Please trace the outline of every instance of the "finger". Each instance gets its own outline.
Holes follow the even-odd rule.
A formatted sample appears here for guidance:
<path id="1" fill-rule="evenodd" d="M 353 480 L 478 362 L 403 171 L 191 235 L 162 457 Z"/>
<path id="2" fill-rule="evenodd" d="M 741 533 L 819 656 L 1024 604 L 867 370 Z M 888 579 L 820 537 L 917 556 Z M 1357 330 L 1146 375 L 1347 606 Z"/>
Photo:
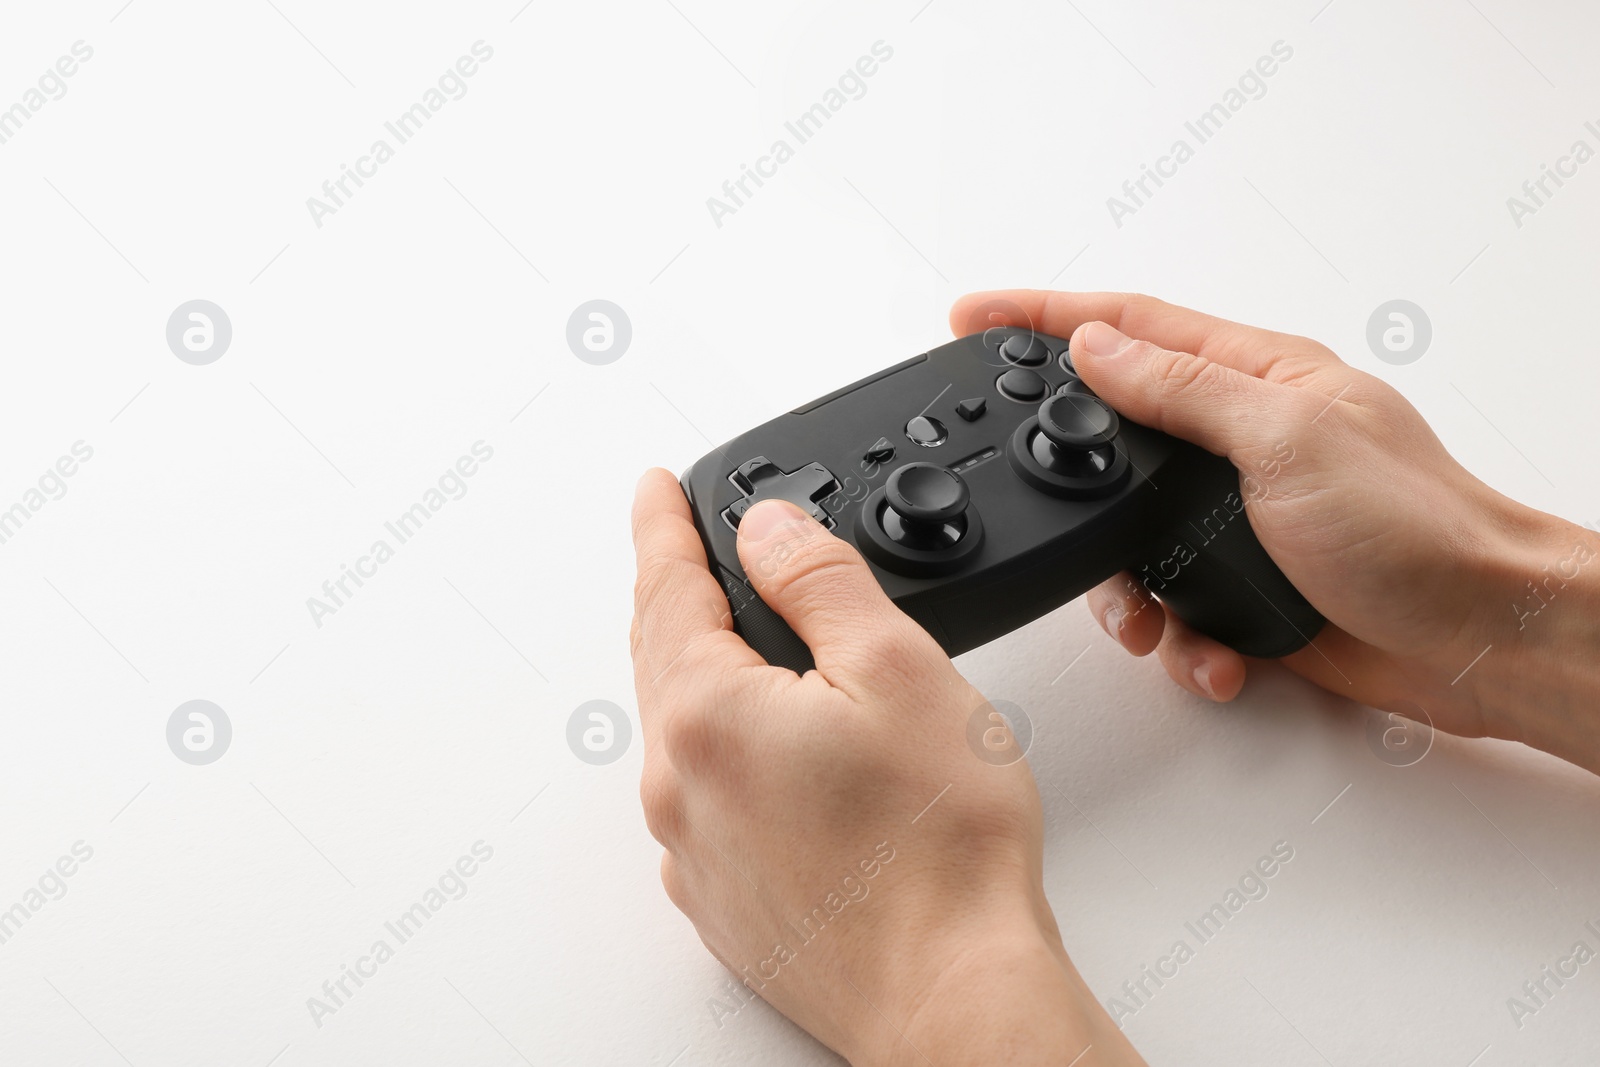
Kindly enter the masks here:
<path id="1" fill-rule="evenodd" d="M 1085 323 L 1101 320 L 1132 336 L 1144 338 L 1164 348 L 1195 353 L 1249 375 L 1271 379 L 1295 377 L 1307 364 L 1338 363 L 1337 357 L 1321 345 L 1306 338 L 1245 325 L 1138 294 L 1118 293 L 1077 293 L 1034 290 L 1009 290 L 968 294 L 957 301 L 949 315 L 953 331 L 960 337 L 999 325 L 1023 326 L 1068 339 Z M 992 322 L 992 316 L 1021 317 L 1024 321 Z"/>
<path id="2" fill-rule="evenodd" d="M 1379 650 L 1331 623 L 1321 630 L 1306 646 L 1283 658 L 1282 662 L 1296 673 L 1334 694 L 1372 707 L 1397 709 L 1418 692 L 1418 681 L 1414 667 Z"/>
<path id="3" fill-rule="evenodd" d="M 1164 613 L 1159 604 L 1129 572 L 1123 572 L 1091 590 L 1086 597 L 1086 604 L 1102 629 L 1134 656 L 1145 656 L 1156 649 L 1163 631 Z"/>
<path id="4" fill-rule="evenodd" d="M 787 501 L 773 500 L 754 505 L 740 522 L 737 546 L 742 564 L 762 600 L 781 616 L 812 651 L 818 672 L 832 684 L 853 694 L 914 681 L 926 684 L 928 670 L 950 662 L 929 634 L 899 610 L 882 590 L 859 552 Z"/>
<path id="5" fill-rule="evenodd" d="M 1149 341 L 1132 339 L 1106 322 L 1092 322 L 1079 327 L 1072 339 L 1074 366 L 1085 382 L 1110 405 L 1134 421 L 1198 444 L 1248 470 L 1256 452 L 1281 439 L 1286 427 L 1308 425 L 1328 403 L 1319 393 L 1269 382 L 1191 352 L 1165 349 Z"/>
<path id="6" fill-rule="evenodd" d="M 1328 692 L 1357 704 L 1427 722 L 1429 726 L 1463 737 L 1496 736 L 1491 725 L 1475 707 L 1463 708 L 1452 699 L 1454 681 L 1447 681 L 1448 675 L 1432 678 L 1419 675 L 1415 664 L 1388 654 L 1330 623 L 1305 647 L 1280 660 L 1292 671 Z"/>
<path id="7" fill-rule="evenodd" d="M 633 645 L 636 675 L 643 716 L 646 698 L 670 671 L 693 653 L 726 668 L 762 662 L 731 630 L 732 619 L 723 591 L 708 569 L 705 553 L 681 488 L 670 473 L 659 468 L 648 471 L 638 485 L 631 519 L 637 560 Z"/>
<path id="8" fill-rule="evenodd" d="M 1160 660 L 1170 677 L 1182 687 L 1195 694 L 1217 702 L 1225 702 L 1236 698 L 1244 683 L 1247 669 L 1245 661 L 1240 654 L 1194 630 L 1163 604 L 1165 616 L 1164 628 L 1158 651 Z"/>

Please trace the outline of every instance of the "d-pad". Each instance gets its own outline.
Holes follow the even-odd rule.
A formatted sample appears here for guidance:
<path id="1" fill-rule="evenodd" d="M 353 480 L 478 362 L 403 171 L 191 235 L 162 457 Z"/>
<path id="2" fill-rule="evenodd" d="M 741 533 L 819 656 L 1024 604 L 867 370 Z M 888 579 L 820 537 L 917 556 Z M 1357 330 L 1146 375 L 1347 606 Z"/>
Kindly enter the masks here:
<path id="1" fill-rule="evenodd" d="M 762 455 L 745 462 L 729 475 L 729 481 L 744 495 L 721 513 L 729 525 L 736 529 L 745 513 L 758 501 L 768 499 L 784 499 L 799 507 L 825 526 L 831 528 L 835 522 L 820 502 L 827 496 L 838 491 L 840 487 L 836 477 L 822 464 L 815 461 L 790 472 L 784 472 Z"/>

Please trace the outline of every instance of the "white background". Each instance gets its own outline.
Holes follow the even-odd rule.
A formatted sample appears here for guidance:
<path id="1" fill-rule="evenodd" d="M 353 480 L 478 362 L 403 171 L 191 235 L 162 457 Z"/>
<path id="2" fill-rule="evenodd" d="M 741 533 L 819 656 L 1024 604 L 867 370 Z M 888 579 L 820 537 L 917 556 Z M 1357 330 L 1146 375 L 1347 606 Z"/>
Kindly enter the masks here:
<path id="1" fill-rule="evenodd" d="M 1519 229 L 1505 202 L 1599 120 L 1592 6 L 1498 0 L 1240 2 L 546 3 L 315 5 L 300 0 L 8 5 L 0 33 L 0 106 L 10 106 L 78 39 L 95 55 L 0 151 L 5 387 L 0 393 L 0 507 L 10 507 L 79 439 L 95 454 L 0 550 L 0 908 L 14 903 L 80 839 L 94 855 L 0 951 L 0 1060 L 8 1064 L 816 1064 L 833 1057 L 760 1003 L 714 1023 L 724 975 L 662 893 L 637 801 L 639 741 L 609 767 L 580 763 L 565 742 L 572 709 L 601 698 L 636 713 L 626 652 L 632 570 L 626 519 L 634 479 L 652 463 L 680 469 L 721 440 L 834 387 L 946 340 L 945 309 L 962 291 L 1010 285 L 1136 289 L 1247 321 L 1312 335 L 1403 389 L 1467 466 L 1507 494 L 1578 521 L 1597 521 L 1592 251 L 1600 232 L 1600 163 L 1590 163 Z M 1156 959 L 1277 840 L 1296 858 L 1126 1026 L 1152 1062 L 1199 1064 L 1592 1064 L 1600 962 L 1517 1029 L 1505 1001 L 1600 921 L 1600 782 L 1518 746 L 1440 738 L 1421 764 L 1395 769 L 1368 748 L 1363 710 L 1268 671 L 1232 707 L 1207 707 L 1111 646 L 1075 604 L 960 661 L 986 693 L 1029 709 L 1048 828 L 1047 882 L 1073 956 L 1102 998 Z M 495 50 L 467 87 L 319 229 L 305 205 L 480 38 Z M 1105 203 L 1281 39 L 1294 57 L 1138 214 L 1114 225 Z M 495 451 L 456 499 L 319 628 L 306 604 L 479 439 Z M 718 228 L 705 204 L 880 39 L 894 56 L 796 157 Z M 306 1003 L 480 839 L 494 858 L 320 1028 Z M 1410 366 L 1380 363 L 1364 342 L 1368 314 L 1392 297 L 1417 301 L 1433 320 L 1433 346 Z M 197 697 L 225 708 L 235 737 L 218 763 L 190 767 L 166 747 L 168 715 Z M 173 308 L 200 297 L 227 310 L 234 341 L 209 367 L 176 360 L 163 334 Z M 634 340 L 617 363 L 586 365 L 565 344 L 567 316 L 592 297 L 626 308 Z"/>

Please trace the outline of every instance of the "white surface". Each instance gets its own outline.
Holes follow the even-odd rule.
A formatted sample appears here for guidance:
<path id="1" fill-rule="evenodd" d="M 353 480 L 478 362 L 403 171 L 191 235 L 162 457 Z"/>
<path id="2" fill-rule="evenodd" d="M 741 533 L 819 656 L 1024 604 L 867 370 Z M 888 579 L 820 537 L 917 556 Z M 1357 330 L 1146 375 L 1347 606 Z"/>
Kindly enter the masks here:
<path id="1" fill-rule="evenodd" d="M 0 952 L 0 1061 L 10 1064 L 812 1064 L 832 1058 L 762 1004 L 713 1023 L 724 976 L 662 893 L 636 800 L 639 744 L 605 768 L 579 763 L 564 741 L 568 714 L 590 698 L 633 705 L 626 644 L 632 566 L 625 519 L 634 478 L 649 463 L 681 468 L 717 442 L 803 400 L 945 340 L 945 309 L 961 291 L 1007 285 L 1140 289 L 1239 319 L 1313 335 L 1402 388 L 1468 466 L 1503 491 L 1576 520 L 1599 521 L 1592 316 L 1600 163 L 1590 163 L 1519 229 L 1505 202 L 1597 119 L 1593 7 L 1554 2 L 1038 3 L 712 3 L 363 5 L 109 1 L 11 8 L 0 36 L 0 107 L 82 38 L 95 56 L 0 152 L 6 384 L 0 398 L 0 506 L 8 506 L 80 438 L 95 455 L 0 551 L 2 908 L 81 839 L 94 855 Z M 1074 956 L 1102 998 L 1157 958 L 1277 840 L 1293 845 L 1294 860 L 1127 1025 L 1155 1064 L 1592 1064 L 1600 962 L 1587 967 L 1519 1031 L 1505 1001 L 1600 919 L 1600 782 L 1516 746 L 1439 740 L 1422 764 L 1395 770 L 1368 750 L 1362 712 L 1279 673 L 1258 677 L 1234 707 L 1206 708 L 1108 645 L 1076 604 L 961 660 L 976 684 L 1031 711 L 1048 827 L 1048 884 Z M 495 50 L 467 88 L 319 230 L 304 204 L 480 38 Z M 1120 230 L 1104 203 L 1280 39 L 1294 58 Z M 854 100 L 719 229 L 704 204 L 880 39 L 895 51 Z M 305 605 L 479 439 L 495 450 L 467 487 L 319 630 Z M 494 858 L 338 1012 L 314 1026 L 306 1003 L 480 839 Z M 1409 367 L 1380 364 L 1363 342 L 1368 313 L 1395 296 L 1428 309 L 1434 348 Z M 163 730 L 176 705 L 199 697 L 226 708 L 235 738 L 219 763 L 192 768 L 168 751 Z M 233 347 L 210 367 L 175 360 L 162 334 L 173 307 L 198 296 L 228 310 Z M 620 362 L 591 367 L 566 350 L 567 315 L 594 296 L 626 308 L 635 339 Z"/>

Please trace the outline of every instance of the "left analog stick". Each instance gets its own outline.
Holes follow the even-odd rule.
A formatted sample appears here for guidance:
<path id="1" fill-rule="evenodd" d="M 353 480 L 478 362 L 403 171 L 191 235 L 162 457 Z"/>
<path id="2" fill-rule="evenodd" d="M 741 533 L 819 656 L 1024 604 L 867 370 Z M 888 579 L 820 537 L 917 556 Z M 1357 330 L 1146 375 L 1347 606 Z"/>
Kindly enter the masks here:
<path id="1" fill-rule="evenodd" d="M 947 467 L 927 462 L 905 464 L 891 474 L 884 488 L 884 505 L 881 520 L 884 531 L 892 541 L 905 547 L 928 551 L 950 547 L 959 541 L 967 529 L 966 513 L 970 500 L 970 490 L 960 475 Z"/>
<path id="2" fill-rule="evenodd" d="M 904 465 L 891 474 L 885 487 L 888 505 L 909 522 L 932 524 L 942 523 L 958 517 L 964 512 L 970 499 L 970 491 L 961 476 L 948 468 L 928 462 L 917 462 Z"/>

